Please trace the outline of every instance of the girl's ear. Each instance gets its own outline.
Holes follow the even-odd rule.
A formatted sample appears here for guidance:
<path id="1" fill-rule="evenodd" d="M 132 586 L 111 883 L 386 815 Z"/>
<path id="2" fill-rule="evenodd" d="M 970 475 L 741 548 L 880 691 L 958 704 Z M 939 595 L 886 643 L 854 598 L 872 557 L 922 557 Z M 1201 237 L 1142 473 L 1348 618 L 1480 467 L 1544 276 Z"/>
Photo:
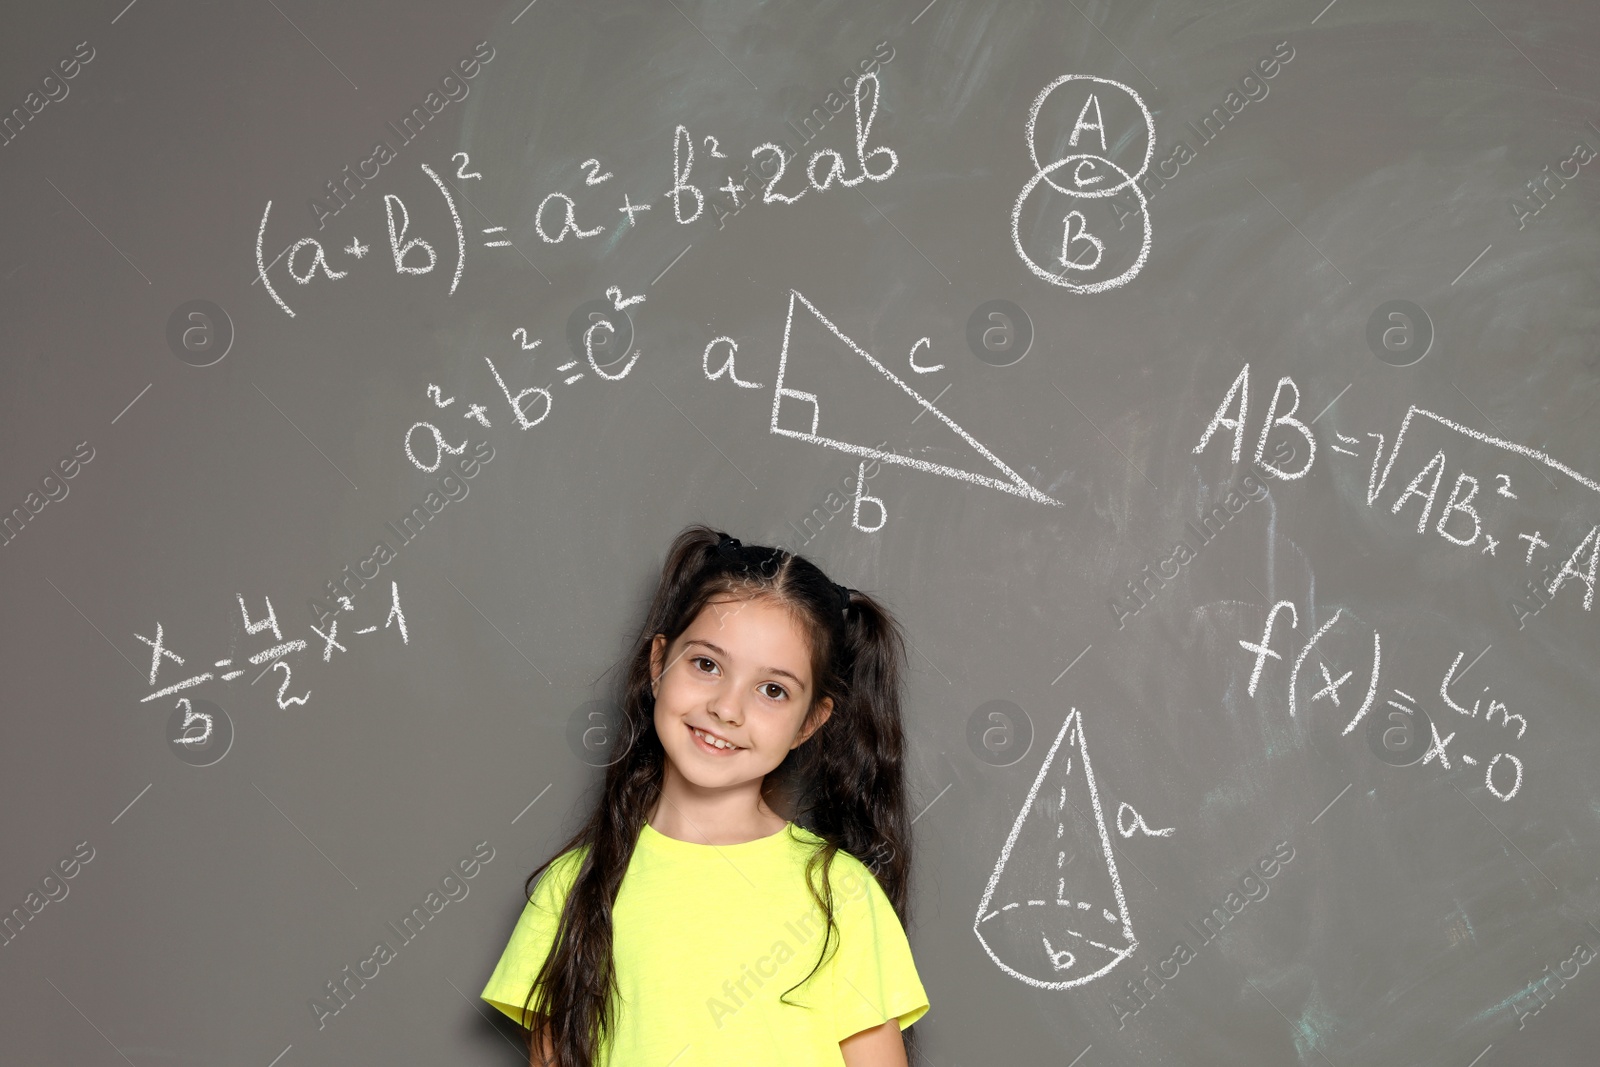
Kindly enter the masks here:
<path id="1" fill-rule="evenodd" d="M 651 689 L 653 696 L 658 688 L 664 649 L 666 644 L 665 635 L 658 633 L 652 639 L 650 659 Z"/>
<path id="2" fill-rule="evenodd" d="M 791 746 L 791 750 L 800 746 L 813 734 L 822 727 L 831 715 L 833 704 L 832 697 L 821 700 L 813 715 L 813 721 L 807 726 L 802 728 L 795 741 Z"/>

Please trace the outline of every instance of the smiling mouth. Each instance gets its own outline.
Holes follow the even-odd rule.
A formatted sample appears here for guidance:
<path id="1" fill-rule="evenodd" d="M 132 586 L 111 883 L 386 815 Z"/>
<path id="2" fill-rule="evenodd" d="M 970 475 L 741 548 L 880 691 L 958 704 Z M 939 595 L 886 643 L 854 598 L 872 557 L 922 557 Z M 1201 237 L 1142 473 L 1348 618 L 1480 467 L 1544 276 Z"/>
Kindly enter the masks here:
<path id="1" fill-rule="evenodd" d="M 742 750 L 738 747 L 722 748 L 710 740 L 710 736 L 692 727 L 687 727 L 694 739 L 696 746 L 709 753 L 720 755 L 728 755 Z"/>

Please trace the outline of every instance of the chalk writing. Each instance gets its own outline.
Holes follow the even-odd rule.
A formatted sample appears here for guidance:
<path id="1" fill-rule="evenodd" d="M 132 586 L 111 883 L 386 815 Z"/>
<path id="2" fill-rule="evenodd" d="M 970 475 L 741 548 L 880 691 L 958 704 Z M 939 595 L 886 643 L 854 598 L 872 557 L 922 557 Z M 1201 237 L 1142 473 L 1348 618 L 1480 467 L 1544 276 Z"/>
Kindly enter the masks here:
<path id="1" fill-rule="evenodd" d="M 1522 759 L 1510 752 L 1500 752 L 1486 760 L 1469 754 L 1457 754 L 1449 750 L 1459 731 L 1441 734 L 1432 715 L 1417 715 L 1417 699 L 1405 691 L 1394 689 L 1384 704 L 1429 725 L 1431 737 L 1418 766 L 1437 764 L 1440 770 L 1454 770 L 1453 758 L 1464 767 L 1484 767 L 1484 785 L 1496 798 L 1507 802 L 1519 792 L 1523 778 Z M 1296 715 L 1301 673 L 1315 651 L 1323 685 L 1312 694 L 1307 704 L 1316 705 L 1325 699 L 1330 707 L 1343 709 L 1342 690 L 1357 675 L 1353 668 L 1335 677 L 1317 647 L 1348 615 L 1341 607 L 1317 629 L 1296 654 L 1286 680 L 1287 709 L 1290 716 Z M 1285 655 L 1276 644 L 1277 634 L 1300 628 L 1300 615 L 1292 601 L 1280 600 L 1268 610 L 1259 642 L 1240 638 L 1237 644 L 1252 657 L 1252 671 L 1246 693 L 1255 698 L 1267 661 L 1285 662 Z M 1339 733 L 1347 737 L 1374 707 L 1378 694 L 1383 663 L 1381 633 L 1374 628 L 1371 632 L 1372 652 L 1365 693 L 1354 713 Z M 1453 699 L 1448 690 L 1462 656 L 1458 655 L 1444 672 L 1439 692 L 1442 703 L 1468 718 L 1475 717 L 1479 705 L 1476 701 L 1470 711 Z M 1498 710 L 1502 729 L 1510 727 L 1512 718 L 1519 722 L 1518 741 L 1527 727 L 1522 715 L 1510 714 L 1505 704 L 1493 700 L 1483 722 L 1489 724 L 1491 715 Z M 1282 612 L 1286 612 L 1284 627 L 1277 626 Z"/>
<path id="2" fill-rule="evenodd" d="M 460 455 L 468 445 L 465 438 L 458 444 L 451 444 L 444 430 L 432 422 L 421 420 L 408 427 L 403 439 L 404 450 L 409 461 L 420 470 L 430 473 L 438 469 L 446 454 Z M 491 356 L 485 355 L 491 374 L 511 409 L 519 428 L 526 431 L 543 422 L 553 407 L 552 381 L 541 387 L 529 386 L 514 394 Z M 596 349 L 604 346 L 607 337 L 619 333 L 610 316 L 596 313 L 593 320 L 581 334 L 584 352 L 590 368 L 599 379 L 610 381 L 622 380 L 630 373 L 642 353 L 636 349 L 619 370 L 596 360 Z M 632 334 L 631 319 L 626 318 L 625 307 L 645 300 L 643 294 L 624 299 L 619 287 L 612 286 L 607 292 L 615 318 L 626 323 L 630 346 Z M 486 406 L 470 401 L 459 414 L 487 428 L 492 428 Z M 519 327 L 511 332 L 511 339 L 517 342 L 517 351 L 533 351 L 543 343 L 541 339 L 529 340 L 527 328 Z M 456 397 L 445 398 L 439 385 L 430 382 L 425 392 L 436 407 L 442 409 L 455 405 Z M 559 374 L 578 366 L 577 360 L 569 360 L 553 368 Z M 562 384 L 572 384 L 585 376 L 582 371 L 563 377 Z M 431 462 L 419 457 L 414 438 L 427 442 L 424 453 Z M 542 401 L 538 416 L 530 419 L 530 410 Z M 427 434 L 419 438 L 418 430 Z"/>
<path id="3" fill-rule="evenodd" d="M 749 152 L 761 172 L 775 168 L 758 197 L 762 204 L 793 204 L 809 193 L 887 180 L 899 167 L 898 153 L 886 145 L 869 146 L 882 90 L 877 73 L 865 73 L 852 81 L 855 122 L 852 164 L 839 150 L 824 147 L 812 153 L 804 168 L 805 183 L 789 194 L 777 190 L 793 158 L 776 142 L 761 143 Z M 382 198 L 392 262 L 397 275 L 430 275 L 438 264 L 439 255 L 434 243 L 414 232 L 409 208 L 399 195 L 386 192 Z M 705 214 L 707 194 L 694 180 L 696 138 L 680 123 L 672 133 L 671 187 L 659 198 L 670 201 L 673 219 L 682 226 L 693 223 Z M 579 216 L 593 223 L 594 211 L 559 189 L 544 196 L 533 213 L 533 228 L 545 244 L 562 244 L 570 234 L 576 243 L 607 232 L 604 222 L 584 227 Z M 288 246 L 286 270 L 297 284 L 340 281 L 350 273 L 331 266 L 323 241 L 306 235 Z M 450 186 L 425 162 L 419 166 L 440 192 L 454 228 L 456 251 L 447 295 L 454 295 L 460 284 L 466 261 L 467 233 Z M 272 301 L 291 318 L 297 316 L 269 277 L 264 245 L 273 202 L 268 199 L 257 228 L 256 261 L 258 278 Z M 615 175 L 596 156 L 580 163 L 585 188 L 600 188 Z M 618 226 L 632 229 L 640 225 L 639 213 L 653 210 L 648 200 L 635 204 L 624 191 L 617 211 L 626 217 Z M 736 212 L 758 193 L 729 177 L 724 189 L 729 192 Z M 512 247 L 503 224 L 482 228 L 485 248 Z M 483 179 L 481 171 L 468 171 L 470 154 L 457 151 L 456 179 Z M 347 202 L 339 196 L 339 210 L 312 201 L 319 231 Z M 702 140 L 706 159 L 728 159 L 713 134 Z M 357 235 L 343 251 L 360 261 L 366 249 Z M 347 169 L 346 188 L 352 180 L 362 189 L 366 184 Z M 329 190 L 337 196 L 341 188 L 329 181 Z M 387 151 L 382 163 L 393 160 L 393 151 Z"/>
<path id="4" fill-rule="evenodd" d="M 1145 195 L 1137 183 L 1149 166 L 1154 147 L 1154 121 L 1144 101 L 1127 85 L 1094 76 L 1068 74 L 1048 84 L 1034 100 L 1026 122 L 1025 139 L 1036 171 L 1019 192 L 1011 213 L 1011 235 L 1015 250 L 1026 266 L 1039 278 L 1077 293 L 1095 293 L 1124 285 L 1140 272 L 1150 252 L 1151 230 Z M 1126 189 L 1138 200 L 1140 244 L 1129 265 L 1130 252 L 1124 248 L 1108 258 L 1106 241 L 1092 231 L 1080 206 L 1093 199 L 1114 197 Z M 1047 98 L 1064 86 L 1062 98 L 1079 106 L 1065 147 L 1084 150 L 1098 143 L 1099 153 L 1078 150 L 1042 165 L 1035 140 L 1036 125 Z M 1131 173 L 1109 158 L 1111 141 L 1122 145 L 1126 139 L 1120 130 L 1109 139 L 1101 96 L 1133 102 L 1143 122 L 1143 154 L 1137 170 Z M 1032 256 L 1021 232 L 1023 211 L 1037 224 L 1028 228 L 1031 235 L 1059 217 L 1059 251 L 1050 270 Z M 1070 173 L 1070 187 L 1058 183 L 1052 174 L 1065 179 Z M 1121 180 L 1103 185 L 1113 173 Z"/>
<path id="5" fill-rule="evenodd" d="M 1074 707 L 1058 733 L 1015 820 L 981 898 L 973 928 L 989 957 L 1005 972 L 1039 989 L 1071 989 L 1103 976 L 1138 948 L 1082 731 L 1082 714 Z M 1099 862 L 1070 867 L 1069 848 L 1076 845 L 1099 851 Z"/>
<path id="6" fill-rule="evenodd" d="M 1415 531 L 1487 557 L 1534 566 L 1537 554 L 1553 547 L 1540 528 L 1516 529 L 1510 524 L 1523 521 L 1502 510 L 1523 499 L 1513 486 L 1526 483 L 1526 475 L 1479 469 L 1477 473 L 1452 465 L 1443 446 L 1424 461 L 1425 449 L 1390 482 L 1407 443 L 1417 439 L 1420 427 L 1441 427 L 1463 438 L 1501 450 L 1501 458 L 1521 457 L 1543 478 L 1555 472 L 1600 495 L 1600 482 L 1542 451 L 1479 430 L 1412 403 L 1386 451 L 1387 435 L 1369 431 L 1364 437 L 1374 442 L 1364 502 L 1414 524 Z M 1292 376 L 1280 377 L 1256 440 L 1255 465 L 1267 476 L 1291 480 L 1305 477 L 1316 461 L 1316 439 L 1309 425 L 1295 417 L 1301 393 Z M 1529 584 L 1537 608 L 1513 601 L 1520 626 L 1564 589 L 1582 590 L 1582 610 L 1592 612 L 1600 569 L 1600 523 L 1588 522 L 1586 534 L 1561 550 L 1558 566 L 1545 565 L 1546 581 Z M 1246 362 L 1227 391 L 1191 451 L 1201 455 L 1220 430 L 1232 431 L 1231 460 L 1237 464 L 1244 449 L 1250 414 L 1250 366 Z M 1311 449 L 1303 465 L 1292 471 L 1261 463 L 1270 437 L 1280 428 L 1302 437 Z M 1361 438 L 1337 432 L 1331 453 L 1359 458 Z M 1523 547 L 1527 548 L 1498 557 L 1500 545 Z M 1387 489 L 1393 489 L 1393 497 L 1383 500 Z"/>
<path id="7" fill-rule="evenodd" d="M 1057 506 L 1061 503 L 1034 488 L 979 441 L 851 339 L 798 290 L 790 290 L 769 428 L 771 432 L 862 457 L 853 520 L 856 528 L 869 532 L 879 529 L 888 518 L 882 499 L 864 494 L 864 468 L 870 460 L 892 463 L 996 489 L 1038 502 Z M 937 417 L 982 460 L 962 467 L 930 462 L 819 433 L 824 413 L 818 393 L 794 388 L 786 384 L 795 374 L 790 365 L 790 353 L 801 348 L 792 342 L 796 324 L 796 306 L 803 308 L 810 321 L 821 325 L 831 337 L 906 394 L 926 411 Z M 715 381 L 726 373 L 731 381 L 743 388 L 759 387 L 760 383 L 741 381 L 736 374 L 737 343 L 728 337 L 717 337 L 707 344 L 701 359 L 706 378 Z M 792 408 L 804 404 L 806 430 L 796 430 L 780 425 L 786 399 Z M 859 513 L 863 503 L 877 507 L 878 523 L 870 527 L 862 526 Z M 722 361 L 715 373 L 710 368 L 711 353 L 721 345 Z M 975 472 L 988 466 L 1004 474 L 1004 478 Z M 807 361 L 796 359 L 797 366 L 804 368 Z"/>
<path id="8" fill-rule="evenodd" d="M 1172 835 L 1176 829 L 1172 827 L 1153 829 L 1147 825 L 1143 817 L 1132 804 L 1123 801 L 1119 806 L 1117 818 L 1118 830 L 1123 838 L 1131 837 L 1136 833 L 1141 833 L 1147 836 L 1165 837 Z"/>
<path id="9" fill-rule="evenodd" d="M 278 709 L 307 704 L 310 689 L 297 696 L 289 693 L 293 673 L 286 657 L 310 650 L 310 642 L 302 638 L 285 639 L 269 597 L 264 597 L 265 613 L 253 622 L 242 594 L 236 594 L 246 635 L 270 630 L 276 642 L 249 656 L 245 662 L 262 669 L 251 681 L 251 685 L 268 671 L 279 670 L 283 676 L 275 697 Z M 213 662 L 214 670 L 204 670 L 148 694 L 139 701 L 145 703 L 192 689 L 212 680 L 230 682 L 248 673 L 230 656 Z M 148 684 L 155 686 L 165 658 L 182 667 L 186 659 L 167 645 L 162 624 L 157 620 L 154 639 L 135 632 L 134 637 L 152 649 Z M 394 627 L 404 645 L 410 644 L 406 619 L 400 603 L 397 582 L 391 581 L 391 603 L 381 627 L 375 624 L 354 631 L 354 636 L 363 636 Z M 317 625 L 307 626 L 322 641 L 321 660 L 330 663 L 335 649 L 344 654 L 350 650 L 339 641 L 339 619 L 335 617 L 326 624 L 326 631 Z M 190 744 L 209 739 L 212 724 L 208 715 L 194 712 L 186 697 L 180 697 L 177 706 L 185 711 L 184 728 L 196 722 L 203 723 L 205 731 Z M 341 597 L 343 610 L 354 612 L 353 601 Z"/>

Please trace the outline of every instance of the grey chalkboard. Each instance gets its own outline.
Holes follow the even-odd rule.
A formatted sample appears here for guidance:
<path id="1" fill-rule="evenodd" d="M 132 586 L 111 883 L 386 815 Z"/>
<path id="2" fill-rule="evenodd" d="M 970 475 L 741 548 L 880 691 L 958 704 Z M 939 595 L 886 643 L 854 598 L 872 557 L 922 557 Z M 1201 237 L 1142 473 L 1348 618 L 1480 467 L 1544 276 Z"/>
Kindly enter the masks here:
<path id="1" fill-rule="evenodd" d="M 1592 1064 L 1600 939 L 1598 633 L 1600 8 L 1575 1 L 910 3 L 165 4 L 116 1 L 10 10 L 0 46 L 0 324 L 5 352 L 0 564 L 6 704 L 0 967 L 7 1063 L 520 1063 L 516 1029 L 477 999 L 521 906 L 523 880 L 577 824 L 604 762 L 607 685 L 672 535 L 692 521 L 797 551 L 894 608 L 914 646 L 906 704 L 917 851 L 910 936 L 933 1007 L 915 1027 L 926 1064 Z"/>

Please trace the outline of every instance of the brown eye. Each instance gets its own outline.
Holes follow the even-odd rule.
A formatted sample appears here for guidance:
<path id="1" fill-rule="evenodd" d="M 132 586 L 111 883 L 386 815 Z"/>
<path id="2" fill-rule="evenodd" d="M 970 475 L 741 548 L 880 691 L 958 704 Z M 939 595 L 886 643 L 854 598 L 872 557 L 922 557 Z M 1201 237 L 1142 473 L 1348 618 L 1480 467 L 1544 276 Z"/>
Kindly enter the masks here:
<path id="1" fill-rule="evenodd" d="M 773 699 L 778 699 L 783 696 L 787 696 L 787 692 L 782 686 L 777 683 L 766 683 L 764 688 L 779 690 L 777 696 L 769 692 L 767 695 Z"/>
<path id="2" fill-rule="evenodd" d="M 715 663 L 707 657 L 701 656 L 696 656 L 688 658 L 692 664 L 705 663 L 710 664 L 715 668 Z M 710 672 L 701 671 L 701 673 L 708 673 Z"/>

